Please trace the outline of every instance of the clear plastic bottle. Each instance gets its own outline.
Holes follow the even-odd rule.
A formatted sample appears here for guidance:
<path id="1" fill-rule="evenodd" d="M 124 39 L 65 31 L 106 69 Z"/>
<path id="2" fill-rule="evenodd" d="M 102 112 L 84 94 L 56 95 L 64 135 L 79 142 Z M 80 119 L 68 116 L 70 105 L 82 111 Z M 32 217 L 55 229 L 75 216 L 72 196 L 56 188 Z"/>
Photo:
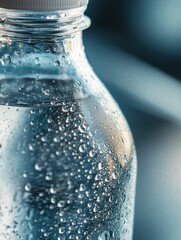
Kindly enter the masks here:
<path id="1" fill-rule="evenodd" d="M 108 92 L 92 70 L 87 61 L 82 43 L 82 30 L 90 25 L 89 19 L 83 15 L 88 1 L 59 1 L 51 0 L 52 4 L 46 8 L 47 1 L 37 0 L 32 0 L 29 6 L 27 0 L 19 1 L 0 1 L 0 34 L 0 176 L 0 240 L 42 240 L 70 240 L 131 240 L 132 234 L 135 191 L 136 167 L 136 158 L 134 144 L 130 130 L 120 110 Z"/>

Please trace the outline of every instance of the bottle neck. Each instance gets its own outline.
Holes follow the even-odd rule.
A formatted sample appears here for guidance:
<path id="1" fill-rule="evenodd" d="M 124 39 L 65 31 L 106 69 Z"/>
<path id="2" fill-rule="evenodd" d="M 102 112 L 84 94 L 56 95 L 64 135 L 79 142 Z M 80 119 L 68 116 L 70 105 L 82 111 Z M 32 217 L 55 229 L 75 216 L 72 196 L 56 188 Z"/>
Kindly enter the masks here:
<path id="1" fill-rule="evenodd" d="M 54 12 L 38 12 L 7 10 L 0 9 L 0 70 L 0 76 L 1 80 L 0 85 L 0 103 L 5 104 L 38 104 L 41 102 L 58 102 L 70 98 L 81 99 L 87 97 L 89 93 L 84 90 L 88 80 L 92 83 L 92 71 L 87 61 L 82 42 L 82 30 L 86 28 L 90 25 L 90 19 L 84 16 L 84 12 L 85 8 L 79 8 L 74 10 Z"/>
<path id="2" fill-rule="evenodd" d="M 71 38 L 75 35 L 78 36 L 77 32 L 81 32 L 90 26 L 90 19 L 84 15 L 85 7 L 74 9 L 61 11 L 47 12 L 24 11 L 4 9 L 0 8 L 0 35 L 2 39 L 6 38 L 7 41 L 12 42 L 12 41 L 37 42 L 42 41 L 47 43 L 50 42 L 57 42 L 62 41 L 63 38 Z"/>

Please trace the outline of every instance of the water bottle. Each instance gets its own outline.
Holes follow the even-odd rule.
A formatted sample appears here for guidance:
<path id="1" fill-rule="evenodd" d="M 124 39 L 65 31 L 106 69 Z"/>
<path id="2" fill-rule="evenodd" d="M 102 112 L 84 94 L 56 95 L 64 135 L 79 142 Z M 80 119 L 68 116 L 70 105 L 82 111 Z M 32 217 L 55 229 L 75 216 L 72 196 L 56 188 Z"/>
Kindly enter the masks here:
<path id="1" fill-rule="evenodd" d="M 90 25 L 90 20 L 84 14 L 88 0 L 24 0 L 14 1 L 0 0 L 0 7 L 0 147 L 0 240 L 7 240 L 126 240 L 131 240 L 132 236 L 134 208 L 136 169 L 136 157 L 134 143 L 130 130 L 124 117 L 113 99 L 93 71 L 86 58 L 82 41 L 82 31 Z"/>

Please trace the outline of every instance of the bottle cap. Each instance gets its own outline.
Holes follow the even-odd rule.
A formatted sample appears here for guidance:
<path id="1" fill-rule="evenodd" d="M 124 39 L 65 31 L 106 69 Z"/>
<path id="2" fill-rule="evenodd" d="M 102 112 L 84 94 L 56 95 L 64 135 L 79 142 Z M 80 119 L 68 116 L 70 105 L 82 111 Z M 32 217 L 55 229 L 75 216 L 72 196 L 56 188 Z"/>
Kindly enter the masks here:
<path id="1" fill-rule="evenodd" d="M 80 7 L 87 6 L 89 0 L 0 0 L 0 8 L 12 9 L 23 10 L 43 11 L 48 11 L 63 10 L 67 10 Z"/>

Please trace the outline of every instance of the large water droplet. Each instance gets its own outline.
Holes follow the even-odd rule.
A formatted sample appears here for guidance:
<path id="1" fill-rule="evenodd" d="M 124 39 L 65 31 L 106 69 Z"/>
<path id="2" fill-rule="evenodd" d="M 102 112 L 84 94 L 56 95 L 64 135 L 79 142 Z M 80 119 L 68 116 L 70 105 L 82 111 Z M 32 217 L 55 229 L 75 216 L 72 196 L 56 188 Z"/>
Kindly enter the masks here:
<path id="1" fill-rule="evenodd" d="M 11 61 L 11 56 L 8 54 L 4 54 L 1 59 L 1 62 L 3 66 L 6 66 L 11 64 L 12 60 Z"/>
<path id="2" fill-rule="evenodd" d="M 38 57 L 35 58 L 35 63 L 36 65 L 40 65 L 40 61 Z"/>
<path id="3" fill-rule="evenodd" d="M 87 126 L 84 124 L 83 124 L 79 126 L 78 129 L 81 133 L 85 133 L 87 129 Z"/>
<path id="4" fill-rule="evenodd" d="M 65 232 L 65 228 L 64 227 L 60 227 L 62 228 L 59 228 L 59 233 L 62 234 Z"/>
<path id="5" fill-rule="evenodd" d="M 69 112 L 70 108 L 68 105 L 63 105 L 62 107 L 62 111 L 65 112 Z"/>
<path id="6" fill-rule="evenodd" d="M 92 158 L 95 156 L 95 152 L 96 151 L 92 150 L 89 152 L 89 156 Z"/>
<path id="7" fill-rule="evenodd" d="M 84 144 L 79 147 L 79 151 L 82 153 L 86 152 L 87 148 L 85 144 Z"/>
<path id="8" fill-rule="evenodd" d="M 54 65 L 57 67 L 61 66 L 60 65 L 60 61 L 58 60 L 56 61 L 55 61 Z"/>

